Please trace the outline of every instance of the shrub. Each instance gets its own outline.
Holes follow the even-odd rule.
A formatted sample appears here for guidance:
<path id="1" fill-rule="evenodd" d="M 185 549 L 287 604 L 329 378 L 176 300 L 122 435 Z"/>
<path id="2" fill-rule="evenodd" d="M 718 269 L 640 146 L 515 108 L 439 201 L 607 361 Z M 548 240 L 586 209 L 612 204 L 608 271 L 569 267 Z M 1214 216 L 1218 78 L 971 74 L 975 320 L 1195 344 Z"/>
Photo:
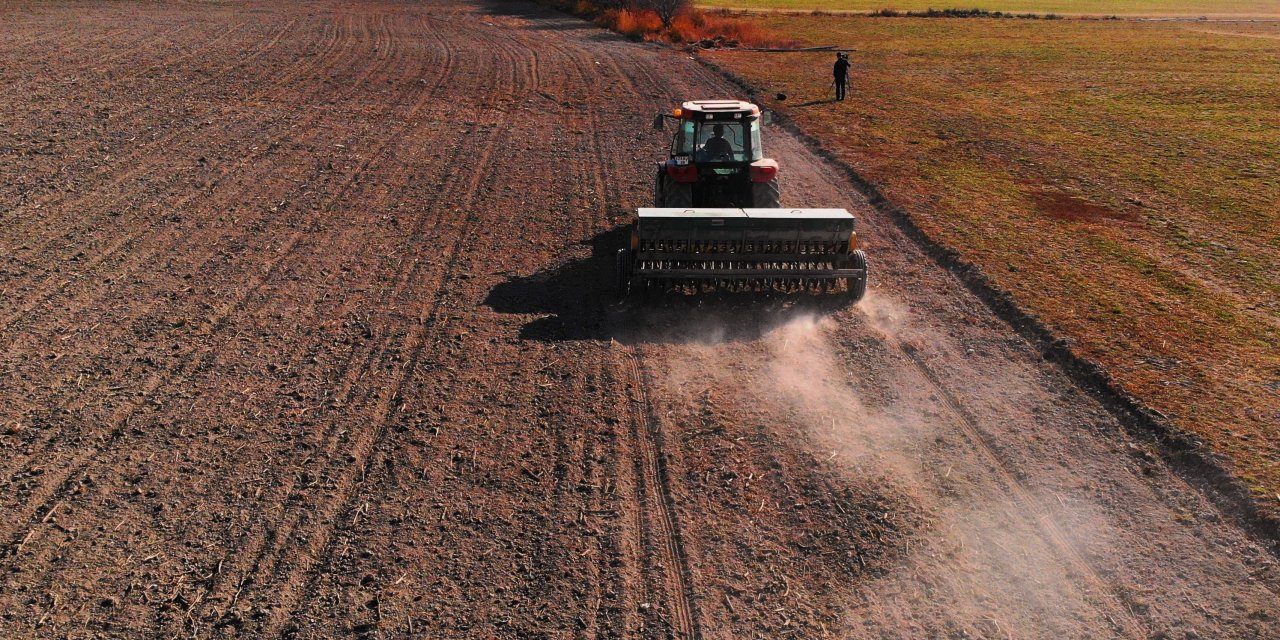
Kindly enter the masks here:
<path id="1" fill-rule="evenodd" d="M 687 8 L 671 18 L 670 24 L 666 24 L 655 10 L 640 8 L 640 3 L 632 3 L 626 8 L 602 8 L 600 3 L 590 0 L 560 0 L 562 8 L 577 15 L 593 19 L 595 24 L 621 34 L 634 41 L 645 40 L 664 41 L 674 43 L 705 43 L 709 46 L 722 47 L 750 46 L 759 47 L 796 47 L 795 41 L 780 37 L 752 22 L 742 19 L 728 10 L 706 12 L 693 8 Z M 605 0 L 616 5 L 624 0 Z"/>

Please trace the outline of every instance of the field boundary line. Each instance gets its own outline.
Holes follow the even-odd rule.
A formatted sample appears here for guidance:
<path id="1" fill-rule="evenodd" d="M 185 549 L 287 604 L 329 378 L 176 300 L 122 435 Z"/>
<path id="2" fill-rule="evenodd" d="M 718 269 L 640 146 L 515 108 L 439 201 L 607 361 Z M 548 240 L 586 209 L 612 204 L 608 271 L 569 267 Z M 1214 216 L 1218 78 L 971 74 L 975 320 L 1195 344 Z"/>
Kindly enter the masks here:
<path id="1" fill-rule="evenodd" d="M 1238 13 L 1190 13 L 1165 15 L 1145 13 L 1101 12 L 1095 13 L 1004 10 L 991 12 L 1005 14 L 1005 19 L 1060 20 L 1098 21 L 1163 22 L 1280 22 L 1280 17 L 1273 13 L 1264 13 L 1255 15 Z M 875 14 L 882 9 L 832 9 L 826 8 L 804 9 L 709 5 L 696 5 L 705 12 L 725 12 L 735 16 L 805 17 L 817 15 L 839 18 L 882 18 Z M 938 17 L 922 15 L 927 9 L 901 10 L 897 16 L 882 16 L 892 18 L 915 18 L 931 20 L 949 19 L 954 20 L 972 19 L 966 16 Z"/>
<path id="2" fill-rule="evenodd" d="M 1280 515 L 1269 511 L 1231 471 L 1228 458 L 1213 451 L 1203 439 L 1180 428 L 1132 394 L 1122 389 L 1103 366 L 1075 352 L 1072 341 L 1056 333 L 1047 323 L 1021 305 L 1012 293 L 997 285 L 980 267 L 966 259 L 960 252 L 924 231 L 907 210 L 886 196 L 881 188 L 839 157 L 818 138 L 807 133 L 785 113 L 774 112 L 774 122 L 847 179 L 878 213 L 886 217 L 929 258 L 952 275 L 993 313 L 1033 347 L 1043 359 L 1057 366 L 1071 381 L 1100 403 L 1130 437 L 1152 444 L 1163 462 L 1182 480 L 1205 496 L 1212 504 L 1276 558 L 1280 558 Z M 694 59 L 743 91 L 751 100 L 759 100 L 762 92 L 737 74 L 697 55 Z"/>

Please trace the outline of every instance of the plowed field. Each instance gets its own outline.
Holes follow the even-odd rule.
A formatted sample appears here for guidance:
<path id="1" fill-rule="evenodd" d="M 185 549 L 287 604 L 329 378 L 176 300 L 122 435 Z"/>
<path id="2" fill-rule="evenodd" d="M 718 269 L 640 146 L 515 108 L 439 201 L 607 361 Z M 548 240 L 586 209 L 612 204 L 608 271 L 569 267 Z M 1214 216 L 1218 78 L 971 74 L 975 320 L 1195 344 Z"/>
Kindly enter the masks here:
<path id="1" fill-rule="evenodd" d="M 629 43 L 578 20 L 520 3 L 314 1 L 307 3 L 3 3 L 0 13 L 0 637 L 852 638 L 863 637 L 1274 637 L 1280 634 L 1280 573 L 1273 550 L 1215 507 L 1212 488 L 1178 471 L 858 197 L 839 173 L 782 130 L 771 130 L 767 150 L 782 163 L 786 206 L 845 206 L 861 217 L 874 272 L 870 297 L 855 309 L 792 299 L 669 299 L 616 306 L 610 299 L 612 256 L 633 208 L 647 203 L 652 163 L 667 146 L 649 120 L 683 98 L 732 95 L 729 83 L 672 48 Z"/>

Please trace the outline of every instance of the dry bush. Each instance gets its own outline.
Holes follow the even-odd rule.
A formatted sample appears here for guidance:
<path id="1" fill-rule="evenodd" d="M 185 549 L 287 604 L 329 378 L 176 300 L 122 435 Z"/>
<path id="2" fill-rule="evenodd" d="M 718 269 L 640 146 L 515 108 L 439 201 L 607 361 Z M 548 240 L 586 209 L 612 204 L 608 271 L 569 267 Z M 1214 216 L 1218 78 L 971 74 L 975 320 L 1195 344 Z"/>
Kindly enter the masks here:
<path id="1" fill-rule="evenodd" d="M 601 8 L 601 3 L 588 0 L 574 0 L 571 11 L 576 15 L 593 18 L 596 24 L 636 40 L 664 41 L 675 43 L 714 42 L 716 46 L 779 47 L 796 46 L 796 42 L 769 31 L 755 23 L 724 11 L 705 12 L 695 8 L 688 8 L 673 17 L 669 25 L 665 25 L 657 12 L 634 5 L 629 8 Z"/>
<path id="2" fill-rule="evenodd" d="M 693 10 L 677 17 L 672 27 L 677 37 L 670 40 L 687 42 L 721 38 L 723 42 L 750 47 L 778 47 L 782 48 L 796 46 L 796 41 L 769 31 L 754 22 L 722 13 L 709 13 Z"/>
<path id="3" fill-rule="evenodd" d="M 615 10 L 603 11 L 596 19 L 596 24 L 630 37 L 646 38 L 661 31 L 662 27 L 661 21 L 655 13 L 646 11 L 635 11 L 627 9 Z"/>
<path id="4" fill-rule="evenodd" d="M 638 9 L 653 11 L 660 19 L 663 27 L 669 29 L 673 26 L 674 19 L 688 12 L 691 8 L 691 0 L 633 0 Z"/>

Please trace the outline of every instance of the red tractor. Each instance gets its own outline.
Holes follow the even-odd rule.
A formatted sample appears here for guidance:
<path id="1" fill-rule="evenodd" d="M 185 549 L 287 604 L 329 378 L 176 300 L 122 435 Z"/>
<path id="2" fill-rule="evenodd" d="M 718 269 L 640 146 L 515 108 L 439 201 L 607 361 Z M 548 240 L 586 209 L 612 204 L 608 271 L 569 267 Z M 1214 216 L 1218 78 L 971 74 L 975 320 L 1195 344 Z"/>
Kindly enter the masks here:
<path id="1" fill-rule="evenodd" d="M 780 208 L 780 189 L 777 181 L 778 163 L 764 156 L 761 140 L 762 115 L 758 105 L 736 100 L 698 100 L 685 102 L 671 114 L 659 114 L 654 121 L 655 128 L 663 130 L 666 119 L 674 120 L 677 125 L 668 160 L 659 164 L 655 184 L 655 207 L 673 208 L 706 207 Z"/>
<path id="2" fill-rule="evenodd" d="M 668 159 L 658 164 L 653 207 L 638 209 L 628 245 L 618 250 L 616 268 L 618 295 L 625 297 L 638 287 L 648 290 L 727 288 L 733 290 L 752 290 L 836 292 L 856 303 L 866 293 L 868 272 L 866 256 L 859 248 L 855 217 L 843 208 L 780 208 L 777 162 L 763 157 L 761 142 L 762 113 L 755 104 L 734 100 L 686 101 L 671 114 L 659 114 L 653 124 L 660 130 L 669 118 L 678 124 Z"/>

